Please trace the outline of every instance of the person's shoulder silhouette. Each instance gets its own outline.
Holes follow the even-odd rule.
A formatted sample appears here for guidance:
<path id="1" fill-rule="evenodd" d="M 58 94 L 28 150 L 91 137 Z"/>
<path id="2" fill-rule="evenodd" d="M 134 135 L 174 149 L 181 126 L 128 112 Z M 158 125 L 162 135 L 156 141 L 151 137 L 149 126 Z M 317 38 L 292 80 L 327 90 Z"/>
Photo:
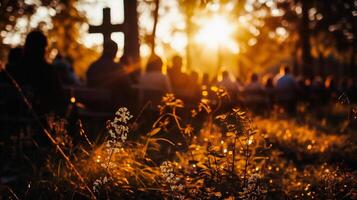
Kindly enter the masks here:
<path id="1" fill-rule="evenodd" d="M 23 48 L 21 47 L 16 47 L 9 50 L 8 58 L 6 68 L 9 73 L 19 73 L 16 71 L 20 70 L 19 67 L 19 65 L 23 57 Z"/>
<path id="2" fill-rule="evenodd" d="M 21 74 L 22 75 L 20 63 L 23 57 L 23 49 L 20 47 L 11 48 L 8 54 L 7 61 L 5 68 L 10 75 L 17 80 L 23 79 L 21 78 Z M 8 83 L 8 81 L 5 75 L 0 75 L 0 82 L 3 83 Z"/>

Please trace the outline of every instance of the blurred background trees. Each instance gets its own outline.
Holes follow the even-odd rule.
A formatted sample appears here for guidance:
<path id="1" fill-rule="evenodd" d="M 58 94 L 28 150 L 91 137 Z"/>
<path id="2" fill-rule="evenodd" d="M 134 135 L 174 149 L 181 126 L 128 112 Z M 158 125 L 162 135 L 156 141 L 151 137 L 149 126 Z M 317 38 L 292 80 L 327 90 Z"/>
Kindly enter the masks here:
<path id="1" fill-rule="evenodd" d="M 80 0 L 62 0 L 58 6 L 57 4 L 57 13 L 52 18 L 53 28 L 49 30 L 48 35 L 51 42 L 51 48 L 55 49 L 55 51 L 68 59 L 72 64 L 76 70 L 78 74 L 83 74 L 92 61 L 94 61 L 98 54 L 95 50 L 89 48 L 84 46 L 85 45 L 79 42 L 81 27 L 88 22 L 85 15 L 77 10 L 76 5 Z"/>
<path id="2" fill-rule="evenodd" d="M 334 0 L 332 1 L 308 0 L 252 1 L 246 0 L 244 7 L 245 13 L 255 13 L 262 16 L 260 19 L 263 26 L 256 26 L 261 33 L 257 38 L 257 47 L 264 46 L 262 43 L 267 42 L 268 38 L 274 38 L 274 40 L 279 41 L 279 37 L 273 36 L 284 36 L 285 38 L 281 44 L 281 48 L 276 51 L 270 51 L 270 56 L 274 52 L 278 53 L 287 47 L 290 50 L 295 64 L 294 72 L 297 74 L 311 75 L 315 74 L 324 76 L 328 73 L 334 72 L 352 76 L 356 75 L 355 69 L 356 61 L 356 49 L 357 1 L 353 0 Z M 334 62 L 327 63 L 329 60 Z M 335 66 L 327 66 L 329 65 L 337 65 Z"/>
<path id="3" fill-rule="evenodd" d="M 295 74 L 308 75 L 314 74 L 324 76 L 332 73 L 340 75 L 356 76 L 356 53 L 357 0 L 243 0 L 239 1 L 231 0 L 177 0 L 171 1 L 161 0 L 159 9 L 155 11 L 155 0 L 139 0 L 138 3 L 141 50 L 142 57 L 148 56 L 143 49 L 149 52 L 153 43 L 157 53 L 168 58 L 177 53 L 185 57 L 186 70 L 194 69 L 202 72 L 209 71 L 212 75 L 222 67 L 238 75 L 244 75 L 250 71 L 261 72 L 276 71 L 280 63 L 287 63 L 291 65 Z M 80 42 L 81 32 L 88 22 L 85 14 L 79 11 L 80 3 L 87 2 L 95 3 L 95 0 L 1 0 L 0 15 L 0 45 L 1 49 L 0 56 L 1 61 L 5 59 L 7 50 L 16 40 L 22 43 L 27 32 L 36 27 L 43 29 L 49 36 L 51 48 L 74 61 L 75 70 L 80 74 L 84 72 L 89 63 L 98 56 L 96 49 L 87 47 L 84 43 Z M 219 38 L 219 48 L 208 51 L 207 44 L 214 38 L 214 27 L 206 42 L 197 43 L 197 38 L 205 38 L 207 33 L 201 33 L 207 24 L 214 23 L 209 19 L 215 16 L 222 16 L 231 30 L 225 45 Z M 152 29 L 155 23 L 157 27 L 155 40 L 151 39 Z M 42 13 L 47 13 L 51 19 L 39 19 Z M 167 29 L 169 37 L 160 32 Z M 175 39 L 174 35 L 181 36 Z M 154 19 L 157 12 L 156 23 Z"/>
<path id="4" fill-rule="evenodd" d="M 15 30 L 15 31 L 19 28 L 15 26 L 17 22 L 17 19 L 21 17 L 25 18 L 29 18 L 35 11 L 35 7 L 36 6 L 32 5 L 25 4 L 25 0 L 14 1 L 8 0 L 1 0 L 0 5 L 0 31 L 1 29 L 0 36 L 0 47 L 3 51 L 0 51 L 0 58 L 3 60 L 6 55 L 5 54 L 6 50 L 4 50 L 10 48 L 8 47 L 10 46 L 3 43 L 7 41 L 4 41 L 5 36 L 11 31 Z"/>
<path id="5" fill-rule="evenodd" d="M 0 40 L 0 49 L 1 47 L 0 57 L 1 61 L 6 59 L 6 53 L 8 49 L 24 42 L 26 34 L 33 29 L 40 29 L 46 33 L 47 33 L 49 41 L 49 59 L 52 59 L 58 53 L 67 58 L 72 64 L 78 73 L 81 74 L 89 64 L 99 54 L 92 49 L 86 47 L 79 42 L 81 27 L 88 22 L 83 13 L 79 12 L 76 6 L 81 0 L 49 0 L 29 1 L 21 0 L 17 1 L 7 0 L 1 0 L 0 25 L 1 29 Z"/>

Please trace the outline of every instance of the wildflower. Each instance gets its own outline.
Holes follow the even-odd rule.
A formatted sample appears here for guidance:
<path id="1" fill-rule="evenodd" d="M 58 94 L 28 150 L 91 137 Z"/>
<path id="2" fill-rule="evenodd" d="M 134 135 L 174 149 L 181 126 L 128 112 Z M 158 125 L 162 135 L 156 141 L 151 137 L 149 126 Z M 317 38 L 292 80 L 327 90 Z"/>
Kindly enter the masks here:
<path id="1" fill-rule="evenodd" d="M 184 104 L 182 100 L 178 99 L 176 99 L 176 97 L 172 94 L 165 94 L 167 95 L 163 97 L 162 102 L 164 102 L 166 106 L 171 107 L 176 107 L 183 108 L 184 106 Z"/>
<path id="2" fill-rule="evenodd" d="M 92 189 L 93 187 L 93 191 L 99 193 L 99 190 L 102 185 L 106 184 L 109 180 L 106 176 L 99 178 L 94 181 L 93 185 Z"/>
<path id="3" fill-rule="evenodd" d="M 117 153 L 119 152 L 123 145 L 122 145 L 123 143 L 114 139 L 110 140 L 108 140 L 105 145 L 107 152 L 109 153 L 114 152 L 112 153 Z"/>
<path id="4" fill-rule="evenodd" d="M 174 169 L 173 163 L 172 163 L 169 161 L 164 161 L 160 166 L 160 170 L 163 177 L 164 177 L 165 181 L 169 186 L 171 191 L 172 191 L 172 195 L 174 199 L 185 199 L 184 195 L 183 194 L 184 189 L 184 185 L 179 183 L 181 179 L 175 176 Z"/>
<path id="5" fill-rule="evenodd" d="M 126 107 L 122 107 L 120 108 L 119 108 L 115 115 L 116 115 L 115 120 L 114 118 L 114 122 L 121 122 L 125 124 L 133 117 L 130 113 L 128 109 Z"/>
<path id="6" fill-rule="evenodd" d="M 166 182 L 170 184 L 170 183 L 174 183 L 175 182 L 174 177 L 175 176 L 173 172 L 174 172 L 174 169 L 171 162 L 167 161 L 165 161 L 160 165 L 160 169 L 164 178 L 165 178 Z"/>
<path id="7" fill-rule="evenodd" d="M 112 148 L 120 147 L 122 145 L 119 143 L 124 143 L 127 139 L 127 138 L 129 131 L 129 127 L 126 125 L 131 118 L 133 117 L 130 113 L 127 108 L 123 107 L 120 107 L 116 113 L 116 117 L 112 121 L 108 121 L 107 123 L 107 127 L 109 134 L 111 138 L 112 139 L 107 142 L 107 147 Z"/>
<path id="8" fill-rule="evenodd" d="M 191 136 L 191 134 L 192 134 L 194 130 L 192 126 L 189 124 L 185 127 L 184 132 L 185 134 L 189 136 Z"/>

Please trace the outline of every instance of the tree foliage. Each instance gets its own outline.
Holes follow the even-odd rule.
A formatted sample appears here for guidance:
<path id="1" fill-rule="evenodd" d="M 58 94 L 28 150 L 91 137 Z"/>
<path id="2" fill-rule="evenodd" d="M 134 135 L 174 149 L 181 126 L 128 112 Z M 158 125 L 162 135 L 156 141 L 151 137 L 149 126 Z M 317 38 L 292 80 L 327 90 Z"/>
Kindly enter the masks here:
<path id="1" fill-rule="evenodd" d="M 47 33 L 49 41 L 49 46 L 50 50 L 56 49 L 58 52 L 72 60 L 76 71 L 80 74 L 84 74 L 86 67 L 97 57 L 97 53 L 93 50 L 86 47 L 79 42 L 80 32 L 83 26 L 87 21 L 86 17 L 80 12 L 78 10 L 76 6 L 81 0 L 47 0 L 35 1 L 31 4 L 27 3 L 23 0 L 18 1 L 6 0 L 1 0 L 0 27 L 2 31 L 0 35 L 0 47 L 5 51 L 2 51 L 1 59 L 5 61 L 5 52 L 9 49 L 10 45 L 4 43 L 4 38 L 12 32 L 16 32 L 18 34 L 22 34 L 21 36 L 22 40 L 31 29 L 33 28 L 29 25 L 32 17 L 40 7 L 44 7 L 48 9 L 51 9 L 56 12 L 50 16 L 51 24 L 45 24 L 43 21 L 38 24 L 38 29 L 45 29 L 42 27 L 51 27 L 44 30 Z M 26 30 L 18 30 L 17 23 L 20 18 L 26 18 L 27 28 Z"/>

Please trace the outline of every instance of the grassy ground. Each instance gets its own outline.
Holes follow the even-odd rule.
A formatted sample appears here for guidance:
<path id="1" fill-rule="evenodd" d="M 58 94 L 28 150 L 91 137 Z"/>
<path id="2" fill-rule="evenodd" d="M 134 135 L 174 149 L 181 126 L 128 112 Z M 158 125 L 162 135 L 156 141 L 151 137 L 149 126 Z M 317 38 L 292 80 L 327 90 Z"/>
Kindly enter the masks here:
<path id="1" fill-rule="evenodd" d="M 0 194 L 5 199 L 80 199 L 84 198 L 139 199 L 357 199 L 356 155 L 357 151 L 355 120 L 350 110 L 340 106 L 329 110 L 308 111 L 302 109 L 293 117 L 275 111 L 269 112 L 269 116 L 256 116 L 239 109 L 222 109 L 219 102 L 208 99 L 203 100 L 191 109 L 185 109 L 182 101 L 171 96 L 165 96 L 156 116 L 149 112 L 138 118 L 124 109 L 118 111 L 113 119 L 105 125 L 98 141 L 88 136 L 80 124 L 68 131 L 68 124 L 62 119 L 48 118 L 49 129 L 58 146 L 57 150 L 40 134 L 42 130 L 30 124 L 7 137 L 2 137 L 1 144 Z M 59 148 L 68 156 L 68 160 L 59 154 Z M 217 96 L 225 96 L 216 92 Z M 324 112 L 331 114 L 320 114 Z"/>

